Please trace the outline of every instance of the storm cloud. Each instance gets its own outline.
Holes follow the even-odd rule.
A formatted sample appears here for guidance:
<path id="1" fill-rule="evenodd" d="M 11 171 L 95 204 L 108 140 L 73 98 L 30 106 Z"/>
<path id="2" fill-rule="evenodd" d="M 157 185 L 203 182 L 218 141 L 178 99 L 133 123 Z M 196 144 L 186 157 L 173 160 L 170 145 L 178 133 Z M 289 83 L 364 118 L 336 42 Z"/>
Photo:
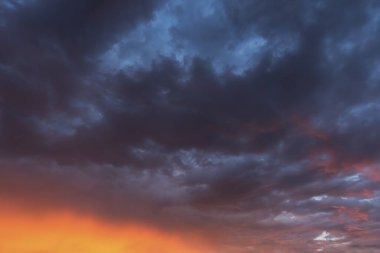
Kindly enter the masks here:
<path id="1" fill-rule="evenodd" d="M 203 233 L 215 235 L 217 252 L 375 252 L 379 250 L 380 168 L 380 84 L 380 3 L 376 1 L 268 1 L 250 0 L 228 1 L 141 0 L 137 1 L 21 1 L 1 0 L 0 8 L 0 197 L 41 211 L 65 208 L 113 220 L 137 220 L 151 224 L 161 229 L 179 231 L 191 228 Z"/>

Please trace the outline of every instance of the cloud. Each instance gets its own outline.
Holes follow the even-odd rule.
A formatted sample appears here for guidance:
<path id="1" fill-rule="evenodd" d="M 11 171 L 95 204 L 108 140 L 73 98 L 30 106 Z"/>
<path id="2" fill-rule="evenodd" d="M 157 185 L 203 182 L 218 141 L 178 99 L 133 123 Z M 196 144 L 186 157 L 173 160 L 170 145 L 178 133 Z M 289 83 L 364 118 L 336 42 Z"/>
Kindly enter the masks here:
<path id="1" fill-rule="evenodd" d="M 179 0 L 157 1 L 82 1 L 70 2 L 56 1 L 1 1 L 0 9 L 0 196 L 31 208 L 38 205 L 40 211 L 67 208 L 82 213 L 89 213 L 111 220 L 139 220 L 166 230 L 183 231 L 190 228 L 214 236 L 219 252 L 251 252 L 256 248 L 274 252 L 314 252 L 321 248 L 341 253 L 348 249 L 364 253 L 366 245 L 373 246 L 379 230 L 379 139 L 378 130 L 379 92 L 378 11 L 380 7 L 376 1 L 236 1 L 185 1 Z M 345 238 L 340 245 L 331 238 Z M 330 246 L 317 244 L 328 241 Z"/>
<path id="2" fill-rule="evenodd" d="M 345 239 L 345 237 L 338 237 L 330 236 L 332 235 L 328 232 L 324 231 L 322 233 L 313 239 L 313 240 L 318 241 L 337 241 Z"/>

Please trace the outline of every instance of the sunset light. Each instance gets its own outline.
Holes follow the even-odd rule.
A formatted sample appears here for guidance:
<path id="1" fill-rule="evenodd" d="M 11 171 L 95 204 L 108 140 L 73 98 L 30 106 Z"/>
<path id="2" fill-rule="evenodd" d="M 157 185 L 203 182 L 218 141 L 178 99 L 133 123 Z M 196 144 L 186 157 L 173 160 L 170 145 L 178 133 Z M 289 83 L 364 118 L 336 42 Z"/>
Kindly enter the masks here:
<path id="1" fill-rule="evenodd" d="M 84 216 L 67 213 L 42 214 L 44 215 L 21 213 L 18 211 L 9 211 L 0 210 L 0 252 L 17 253 L 100 253 L 150 253 L 154 252 L 171 253 L 204 253 L 208 252 L 205 247 L 201 247 L 200 242 L 191 237 L 191 235 L 181 237 L 175 233 L 163 232 L 147 226 L 130 223 L 120 224 L 115 223 Z"/>

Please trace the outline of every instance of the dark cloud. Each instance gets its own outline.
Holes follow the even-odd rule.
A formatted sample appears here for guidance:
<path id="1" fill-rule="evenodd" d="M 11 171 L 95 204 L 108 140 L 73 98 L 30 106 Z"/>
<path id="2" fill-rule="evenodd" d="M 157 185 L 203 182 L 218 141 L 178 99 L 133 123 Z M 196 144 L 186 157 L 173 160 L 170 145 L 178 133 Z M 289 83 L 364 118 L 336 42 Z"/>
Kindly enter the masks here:
<path id="1" fill-rule="evenodd" d="M 111 43 L 122 32 L 128 31 L 140 21 L 145 20 L 150 18 L 154 9 L 160 1 L 113 1 L 109 3 L 105 3 L 102 1 L 80 1 L 70 2 L 57 0 L 47 2 L 37 1 L 33 4 L 26 4 L 20 7 L 11 17 L 8 26 L 15 33 L 24 33 L 19 35 L 27 39 L 32 39 L 41 46 L 57 47 L 69 57 L 76 60 L 83 55 L 90 57 L 92 53 L 95 53 Z"/>
<path id="2" fill-rule="evenodd" d="M 139 219 L 164 228 L 203 228 L 230 240 L 223 247 L 224 252 L 251 252 L 250 241 L 267 250 L 284 249 L 290 251 L 365 252 L 375 244 L 364 239 L 379 236 L 378 206 L 380 173 L 378 164 L 379 142 L 379 41 L 378 11 L 380 7 L 377 1 L 180 1 L 56 1 L 1 1 L 0 8 L 0 141 L 1 160 L 0 195 L 28 204 L 32 198 L 42 209 L 71 208 L 114 219 Z"/>

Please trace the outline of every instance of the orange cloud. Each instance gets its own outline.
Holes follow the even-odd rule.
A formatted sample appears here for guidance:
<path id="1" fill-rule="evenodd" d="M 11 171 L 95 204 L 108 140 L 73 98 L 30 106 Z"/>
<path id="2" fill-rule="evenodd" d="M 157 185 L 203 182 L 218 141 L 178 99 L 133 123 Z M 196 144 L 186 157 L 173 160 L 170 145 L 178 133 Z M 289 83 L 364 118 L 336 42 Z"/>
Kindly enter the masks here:
<path id="1" fill-rule="evenodd" d="M 193 235 L 177 235 L 151 228 L 151 227 L 139 224 L 119 224 L 107 222 L 91 217 L 86 217 L 65 212 L 50 214 L 30 214 L 9 209 L 7 210 L 2 208 L 0 212 L 0 252 L 15 253 L 34 253 L 38 252 L 49 253 L 150 253 L 205 253 L 210 252 L 206 246 L 197 238 Z"/>
<path id="2" fill-rule="evenodd" d="M 326 141 L 330 138 L 328 134 L 328 133 L 325 132 L 315 127 L 310 120 L 310 119 L 303 118 L 298 115 L 293 116 L 293 120 L 296 126 L 306 135 L 312 137 L 316 139 L 320 139 L 321 140 Z"/>
<path id="3" fill-rule="evenodd" d="M 359 172 L 364 174 L 370 181 L 376 182 L 380 182 L 380 169 L 379 164 L 368 161 L 364 161 L 360 163 L 355 163 L 351 165 L 355 170 Z"/>
<path id="4" fill-rule="evenodd" d="M 359 208 L 350 208 L 343 206 L 331 206 L 339 213 L 343 213 L 345 214 L 352 219 L 358 221 L 367 221 L 369 220 L 368 213 L 365 212 L 360 210 Z"/>
<path id="5" fill-rule="evenodd" d="M 347 193 L 346 196 L 349 197 L 358 197 L 373 198 L 375 196 L 375 192 L 373 190 L 367 189 L 366 188 L 360 191 L 352 192 Z"/>

